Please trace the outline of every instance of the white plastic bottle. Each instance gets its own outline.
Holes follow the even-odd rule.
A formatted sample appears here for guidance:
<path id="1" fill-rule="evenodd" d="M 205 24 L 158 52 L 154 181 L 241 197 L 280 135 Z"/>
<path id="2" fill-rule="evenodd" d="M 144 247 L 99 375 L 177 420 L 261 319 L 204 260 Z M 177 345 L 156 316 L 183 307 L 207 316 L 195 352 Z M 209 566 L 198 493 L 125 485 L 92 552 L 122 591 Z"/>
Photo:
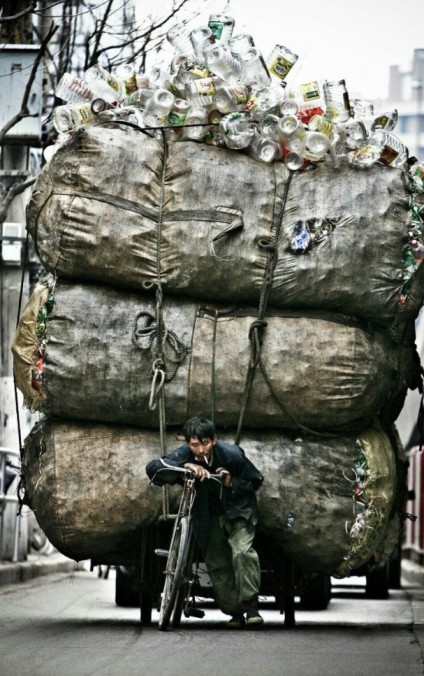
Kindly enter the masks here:
<path id="1" fill-rule="evenodd" d="M 298 59 L 298 56 L 282 45 L 276 44 L 266 60 L 266 65 L 271 76 L 278 81 L 284 81 L 291 69 Z"/>
<path id="2" fill-rule="evenodd" d="M 84 80 L 93 92 L 95 96 L 104 99 L 109 103 L 115 101 L 119 101 L 124 97 L 125 93 L 123 84 L 119 81 L 117 77 L 111 74 L 98 64 L 97 64 L 84 71 Z"/>
<path id="3" fill-rule="evenodd" d="M 184 89 L 185 97 L 193 107 L 207 107 L 213 104 L 214 96 L 216 93 L 216 78 L 201 78 L 203 79 L 194 80 L 186 84 Z"/>
<path id="4" fill-rule="evenodd" d="M 256 132 L 256 127 L 251 121 L 248 116 L 241 113 L 230 113 L 222 118 L 219 127 L 219 131 L 221 134 L 227 147 L 233 149 L 242 149 L 248 147 Z"/>
<path id="5" fill-rule="evenodd" d="M 201 63 L 204 61 L 204 57 L 203 53 L 204 49 L 215 42 L 215 39 L 210 28 L 207 26 L 203 26 L 190 31 L 190 38 L 195 56 L 197 60 Z"/>
<path id="6" fill-rule="evenodd" d="M 53 124 L 56 130 L 61 133 L 68 133 L 74 131 L 84 125 L 92 124 L 94 120 L 94 115 L 91 109 L 91 103 L 78 103 L 80 104 L 58 106 L 53 109 L 52 118 Z"/>
<path id="7" fill-rule="evenodd" d="M 270 138 L 266 138 L 259 134 L 255 134 L 248 147 L 248 154 L 257 160 L 266 163 L 271 163 L 281 159 L 282 153 L 279 144 Z"/>
<path id="8" fill-rule="evenodd" d="M 197 141 L 201 141 L 208 131 L 208 111 L 203 107 L 190 107 L 185 118 L 185 125 L 182 132 L 182 140 L 186 141 L 190 140 Z M 200 125 L 191 127 L 186 125 Z"/>
<path id="9" fill-rule="evenodd" d="M 233 84 L 241 81 L 243 76 L 243 69 L 239 60 L 233 57 L 228 47 L 224 44 L 218 42 L 218 43 L 208 46 L 204 51 L 205 62 L 208 69 L 217 76 L 228 83 Z"/>
<path id="10" fill-rule="evenodd" d="M 175 96 L 170 92 L 165 89 L 157 89 L 146 103 L 143 115 L 143 122 L 146 126 L 155 127 L 164 126 L 167 122 L 168 116 L 172 109 L 175 101 Z"/>
<path id="11" fill-rule="evenodd" d="M 342 123 L 347 121 L 351 115 L 349 95 L 346 87 L 345 80 L 341 80 L 332 82 L 326 81 L 323 82 L 323 91 L 325 104 L 326 108 L 325 113 L 325 118 L 335 123 Z"/>
<path id="12" fill-rule="evenodd" d="M 212 14 L 209 16 L 208 25 L 216 41 L 220 41 L 223 43 L 227 43 L 231 37 L 234 29 L 235 21 L 232 17 L 222 14 Z"/>
<path id="13" fill-rule="evenodd" d="M 186 25 L 182 23 L 177 23 L 172 26 L 167 32 L 166 37 L 172 46 L 176 54 L 180 53 L 192 56 L 194 56 L 193 52 L 192 45 L 190 38 L 190 31 L 188 31 Z"/>
<path id="14" fill-rule="evenodd" d="M 257 88 L 265 87 L 269 86 L 271 82 L 271 78 L 262 55 L 260 51 L 255 47 L 251 47 L 251 48 L 240 54 L 239 57 L 242 63 L 243 69 L 243 80 L 248 85 Z"/>
<path id="15" fill-rule="evenodd" d="M 247 86 L 241 85 L 221 85 L 217 87 L 216 93 L 213 99 L 214 104 L 219 112 L 226 114 L 232 112 L 242 110 L 246 105 L 250 96 L 250 90 Z"/>
<path id="16" fill-rule="evenodd" d="M 56 96 L 69 104 L 91 101 L 94 97 L 93 92 L 85 82 L 69 73 L 64 73 L 57 86 L 55 92 Z"/>

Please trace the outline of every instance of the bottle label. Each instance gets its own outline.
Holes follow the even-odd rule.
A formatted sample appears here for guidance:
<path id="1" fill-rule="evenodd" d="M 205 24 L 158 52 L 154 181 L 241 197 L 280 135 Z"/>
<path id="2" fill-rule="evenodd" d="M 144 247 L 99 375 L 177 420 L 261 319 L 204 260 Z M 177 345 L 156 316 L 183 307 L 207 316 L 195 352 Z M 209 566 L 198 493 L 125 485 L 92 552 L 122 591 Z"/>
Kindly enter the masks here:
<path id="1" fill-rule="evenodd" d="M 252 110 L 257 104 L 258 100 L 256 95 L 252 93 L 245 107 L 245 110 L 248 111 Z"/>
<path id="2" fill-rule="evenodd" d="M 114 91 L 118 93 L 120 92 L 120 88 L 118 79 L 111 74 L 107 72 L 107 80 L 106 78 L 107 83 Z"/>
<path id="3" fill-rule="evenodd" d="M 129 95 L 137 91 L 138 88 L 137 83 L 135 71 L 132 76 L 127 80 L 124 82 L 126 94 Z"/>
<path id="4" fill-rule="evenodd" d="M 187 112 L 179 112 L 174 110 L 169 113 L 168 119 L 169 123 L 174 126 L 179 126 L 183 125 L 185 121 L 187 116 Z"/>
<path id="5" fill-rule="evenodd" d="M 249 96 L 244 89 L 236 87 L 232 87 L 232 91 L 236 98 L 237 105 L 239 105 L 246 104 L 248 100 Z"/>
<path id="6" fill-rule="evenodd" d="M 285 58 L 279 54 L 269 66 L 269 71 L 282 80 L 285 79 L 293 64 Z"/>
<path id="7" fill-rule="evenodd" d="M 384 129 L 387 125 L 389 121 L 389 117 L 383 114 L 377 117 L 374 123 L 374 129 Z"/>
<path id="8" fill-rule="evenodd" d="M 218 21 L 209 21 L 208 25 L 215 39 L 217 40 L 221 39 L 222 33 L 224 28 L 224 24 L 222 22 Z"/>
<path id="9" fill-rule="evenodd" d="M 203 78 L 203 79 L 212 77 L 211 76 L 211 72 L 206 68 L 205 68 L 198 64 L 195 64 L 190 70 L 189 72 L 193 74 L 195 77 L 199 78 Z"/>
<path id="10" fill-rule="evenodd" d="M 93 114 L 91 110 L 91 104 L 81 104 L 83 105 L 73 107 L 80 125 L 89 124 L 93 122 Z"/>
<path id="11" fill-rule="evenodd" d="M 320 92 L 318 82 L 314 81 L 300 85 L 300 91 L 304 102 L 308 101 L 315 100 L 320 98 Z"/>
<path id="12" fill-rule="evenodd" d="M 380 162 L 385 165 L 390 165 L 393 161 L 398 155 L 400 153 L 393 148 L 387 145 L 385 145 L 379 159 Z"/>
<path id="13" fill-rule="evenodd" d="M 207 78 L 205 79 L 200 79 L 194 82 L 198 93 L 201 96 L 213 96 L 216 92 L 216 86 L 212 79 Z"/>

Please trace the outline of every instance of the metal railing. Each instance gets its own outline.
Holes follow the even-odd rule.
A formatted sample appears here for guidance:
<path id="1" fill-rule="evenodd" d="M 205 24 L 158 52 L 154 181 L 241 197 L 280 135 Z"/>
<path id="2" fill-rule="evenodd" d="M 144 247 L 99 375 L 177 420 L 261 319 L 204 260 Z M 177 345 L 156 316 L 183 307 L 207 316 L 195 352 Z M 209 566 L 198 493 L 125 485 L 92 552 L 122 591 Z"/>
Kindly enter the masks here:
<path id="1" fill-rule="evenodd" d="M 4 535 L 5 509 L 8 504 L 13 503 L 18 507 L 19 501 L 17 496 L 6 494 L 7 478 L 7 469 L 18 477 L 19 471 L 20 459 L 20 455 L 19 451 L 10 448 L 0 447 L 0 561 L 3 561 L 4 547 Z M 13 547 L 12 562 L 17 562 L 19 557 L 19 542 L 21 527 L 21 516 L 16 513 L 13 531 Z M 10 462 L 12 458 L 17 461 L 17 465 L 14 465 Z"/>

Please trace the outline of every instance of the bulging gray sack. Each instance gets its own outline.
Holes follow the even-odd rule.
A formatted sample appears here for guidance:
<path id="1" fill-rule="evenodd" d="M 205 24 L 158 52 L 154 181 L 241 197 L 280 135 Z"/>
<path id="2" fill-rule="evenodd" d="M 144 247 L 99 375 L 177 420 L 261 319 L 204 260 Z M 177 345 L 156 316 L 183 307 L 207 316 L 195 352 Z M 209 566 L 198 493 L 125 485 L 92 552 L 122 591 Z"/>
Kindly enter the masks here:
<path id="1" fill-rule="evenodd" d="M 15 378 L 31 410 L 43 410 L 48 416 L 133 424 L 143 427 L 158 427 L 157 396 L 164 372 L 155 370 L 158 330 L 153 296 L 87 284 L 71 284 L 59 279 L 46 306 L 49 289 L 43 285 L 35 291 L 23 313 L 13 345 Z M 291 429 L 330 430 L 336 433 L 361 430 L 379 416 L 392 421 L 397 416 L 412 375 L 413 349 L 393 343 L 386 334 L 376 331 L 345 315 L 310 313 L 308 317 L 298 313 L 270 308 L 260 335 L 261 345 L 244 420 L 246 427 L 274 427 Z M 163 305 L 166 376 L 165 384 L 167 423 L 176 425 L 191 415 L 214 417 L 219 426 L 236 426 L 239 420 L 249 363 L 255 356 L 256 342 L 249 339 L 257 318 L 255 309 L 200 305 L 188 300 L 167 298 Z"/>
<path id="2" fill-rule="evenodd" d="M 277 547 L 282 547 L 305 569 L 343 576 L 366 562 L 383 554 L 394 513 L 397 493 L 403 490 L 397 475 L 395 454 L 388 436 L 382 431 L 370 429 L 357 436 L 346 436 L 326 440 L 310 438 L 291 438 L 276 431 L 252 431 L 240 442 L 247 455 L 263 474 L 264 482 L 258 493 L 258 531 Z M 147 462 L 161 455 L 160 437 L 156 432 L 126 427 L 44 420 L 36 425 L 26 441 L 22 469 L 25 492 L 40 526 L 54 546 L 65 555 L 77 560 L 91 558 L 104 563 L 120 563 L 133 554 L 140 526 L 155 526 L 162 512 L 162 490 L 149 483 L 145 470 Z M 180 489 L 175 486 L 170 490 L 171 508 L 175 508 Z M 169 450 L 182 444 L 168 434 Z M 224 440 L 232 442 L 232 438 L 223 435 Z"/>
<path id="3" fill-rule="evenodd" d="M 129 128 L 106 128 L 92 126 L 78 131 L 55 155 L 38 177 L 27 211 L 27 225 L 43 265 L 56 275 L 83 280 L 94 280 L 140 290 L 160 276 L 165 291 L 219 302 L 258 303 L 265 278 L 272 277 L 269 303 L 278 307 L 341 311 L 390 327 L 396 318 L 415 318 L 423 300 L 424 268 L 418 267 L 406 293 L 403 258 L 410 222 L 406 173 L 378 165 L 363 171 L 344 165 L 338 171 L 324 161 L 310 171 L 289 173 L 283 163 L 262 164 L 242 153 L 192 142 L 169 144 L 165 154 L 163 142 Z M 305 254 L 295 254 L 289 246 L 298 223 L 308 226 L 312 244 Z"/>

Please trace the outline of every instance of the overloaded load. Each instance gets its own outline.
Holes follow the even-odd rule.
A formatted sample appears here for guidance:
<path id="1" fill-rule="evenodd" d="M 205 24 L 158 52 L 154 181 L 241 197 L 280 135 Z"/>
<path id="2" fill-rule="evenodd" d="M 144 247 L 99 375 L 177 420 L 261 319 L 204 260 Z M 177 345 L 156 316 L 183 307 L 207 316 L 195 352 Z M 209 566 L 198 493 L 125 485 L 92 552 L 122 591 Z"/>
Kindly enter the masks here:
<path id="1" fill-rule="evenodd" d="M 257 530 L 292 556 L 295 562 L 307 569 L 344 576 L 372 558 L 377 559 L 383 551 L 404 485 L 397 479 L 396 457 L 389 437 L 380 430 L 370 429 L 357 436 L 347 436 L 324 440 L 315 438 L 293 439 L 276 431 L 250 431 L 241 444 L 248 456 L 264 475 L 264 484 L 258 492 L 259 521 Z M 101 561 L 121 561 L 134 550 L 134 540 L 139 527 L 157 524 L 162 508 L 162 490 L 149 484 L 145 471 L 146 462 L 161 455 L 159 437 L 155 432 L 127 427 L 45 420 L 36 425 L 26 441 L 22 467 L 25 492 L 40 526 L 54 546 L 65 555 L 77 560 L 92 558 Z M 171 501 L 175 506 L 179 488 L 172 487 Z M 175 447 L 181 443 L 174 438 Z"/>
<path id="2" fill-rule="evenodd" d="M 283 163 L 261 164 L 244 154 L 191 142 L 168 144 L 166 153 L 163 143 L 133 129 L 117 125 L 112 129 L 93 126 L 79 131 L 59 150 L 37 179 L 27 213 L 28 228 L 35 241 L 37 252 L 44 266 L 56 275 L 84 280 L 94 280 L 140 290 L 160 276 L 164 291 L 223 302 L 257 303 L 266 277 L 272 280 L 269 304 L 282 308 L 300 308 L 342 312 L 389 326 L 400 316 L 414 319 L 423 301 L 424 269 L 418 268 L 405 289 L 404 257 L 410 224 L 409 199 L 405 172 L 375 164 L 364 172 L 346 165 L 337 170 L 325 163 L 291 176 Z M 290 246 L 300 229 L 309 233 L 310 243 L 306 253 Z"/>
<path id="3" fill-rule="evenodd" d="M 51 292 L 46 285 L 38 287 L 23 312 L 13 346 L 15 378 L 31 410 L 43 410 L 48 416 L 133 424 L 142 427 L 158 427 L 158 412 L 153 410 L 155 389 L 161 382 L 152 378 L 152 368 L 156 357 L 158 328 L 155 317 L 155 300 L 153 294 L 137 294 L 110 287 L 68 283 L 60 279 Z M 342 431 L 356 431 L 368 425 L 379 415 L 386 421 L 396 418 L 411 380 L 413 348 L 394 344 L 385 333 L 372 330 L 346 315 L 323 313 L 303 314 L 269 308 L 262 336 L 262 344 L 245 417 L 245 426 Z M 167 298 L 163 308 L 165 346 L 167 423 L 176 425 L 191 415 L 210 416 L 213 409 L 218 426 L 237 426 L 242 405 L 249 362 L 252 358 L 249 334 L 257 318 L 254 309 L 200 305 L 188 300 Z"/>

